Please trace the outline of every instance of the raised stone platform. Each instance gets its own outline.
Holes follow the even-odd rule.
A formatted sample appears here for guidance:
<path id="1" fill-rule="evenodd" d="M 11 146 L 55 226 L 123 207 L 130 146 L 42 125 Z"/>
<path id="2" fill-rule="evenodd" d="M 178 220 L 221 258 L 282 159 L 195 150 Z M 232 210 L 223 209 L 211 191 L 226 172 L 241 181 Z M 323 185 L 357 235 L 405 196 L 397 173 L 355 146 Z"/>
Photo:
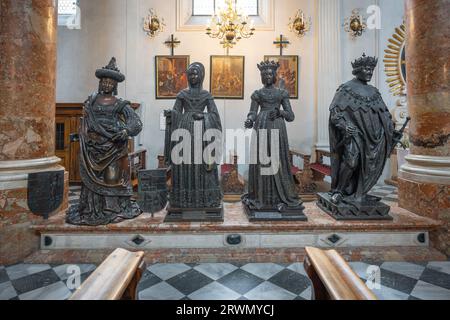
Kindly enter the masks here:
<path id="1" fill-rule="evenodd" d="M 371 255 L 386 258 L 385 254 L 391 254 L 401 260 L 402 251 L 411 258 L 416 255 L 418 260 L 422 257 L 437 259 L 444 258 L 430 248 L 429 233 L 441 224 L 431 219 L 420 217 L 398 207 L 392 202 L 392 221 L 336 221 L 325 213 L 313 203 L 305 204 L 305 213 L 308 218 L 308 222 L 261 222 L 249 223 L 241 203 L 224 204 L 225 221 L 215 223 L 209 222 L 163 223 L 167 213 L 165 210 L 155 214 L 153 218 L 148 214 L 144 214 L 136 219 L 113 225 L 97 227 L 82 227 L 69 225 L 64 222 L 64 215 L 58 215 L 43 223 L 32 227 L 41 235 L 41 253 L 56 258 L 63 257 L 69 261 L 76 256 L 84 260 L 79 262 L 89 262 L 89 257 L 100 256 L 117 247 L 133 250 L 142 250 L 146 251 L 149 262 L 190 262 L 241 261 L 248 259 L 260 262 L 268 261 L 288 262 L 302 260 L 305 246 L 313 246 L 325 248 L 336 248 L 352 256 L 352 260 L 369 259 Z M 33 261 L 39 260 L 38 256 L 34 256 Z"/>

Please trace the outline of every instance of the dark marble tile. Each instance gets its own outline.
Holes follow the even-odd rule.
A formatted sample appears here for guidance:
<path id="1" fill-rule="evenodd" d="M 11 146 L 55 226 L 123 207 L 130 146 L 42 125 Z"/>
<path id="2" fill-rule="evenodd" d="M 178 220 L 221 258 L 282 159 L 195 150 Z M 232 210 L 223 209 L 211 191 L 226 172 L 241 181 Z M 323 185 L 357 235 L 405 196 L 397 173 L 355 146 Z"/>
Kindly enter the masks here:
<path id="1" fill-rule="evenodd" d="M 249 273 L 240 269 L 238 269 L 217 281 L 218 282 L 227 287 L 242 295 L 244 295 L 248 292 L 256 287 L 264 281 L 264 280 Z"/>
<path id="2" fill-rule="evenodd" d="M 138 289 L 137 287 L 138 292 L 139 292 L 146 289 L 151 287 L 163 281 L 161 279 L 149 271 L 147 269 L 143 275 L 138 285 Z"/>
<path id="3" fill-rule="evenodd" d="M 3 283 L 9 281 L 9 278 L 5 269 L 0 269 L 0 283 Z"/>
<path id="4" fill-rule="evenodd" d="M 61 280 L 52 268 L 48 270 L 37 273 L 12 281 L 13 286 L 19 295 L 36 289 L 48 286 Z"/>
<path id="5" fill-rule="evenodd" d="M 427 268 L 426 268 L 421 277 L 420 280 L 440 287 L 445 288 L 450 290 L 450 275 L 448 274 L 437 271 Z"/>
<path id="6" fill-rule="evenodd" d="M 381 284 L 385 286 L 402 292 L 407 294 L 411 293 L 418 281 L 415 279 L 396 273 L 383 269 L 381 269 Z"/>
<path id="7" fill-rule="evenodd" d="M 311 285 L 310 280 L 305 276 L 295 272 L 288 269 L 285 269 L 268 280 L 270 282 L 297 295 L 301 294 L 303 292 Z"/>
<path id="8" fill-rule="evenodd" d="M 166 281 L 169 284 L 178 290 L 186 296 L 209 284 L 214 281 L 213 280 L 199 272 L 195 270 L 191 269 L 191 270 L 187 271 L 176 276 Z"/>

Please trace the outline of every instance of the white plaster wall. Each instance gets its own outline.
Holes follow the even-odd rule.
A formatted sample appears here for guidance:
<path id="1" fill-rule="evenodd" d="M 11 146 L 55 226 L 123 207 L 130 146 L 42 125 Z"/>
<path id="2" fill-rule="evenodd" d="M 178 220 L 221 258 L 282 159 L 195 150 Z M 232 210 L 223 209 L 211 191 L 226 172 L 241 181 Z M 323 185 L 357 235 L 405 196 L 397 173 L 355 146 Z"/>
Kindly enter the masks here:
<path id="1" fill-rule="evenodd" d="M 111 56 L 115 56 L 121 69 L 127 76 L 126 82 L 119 87 L 119 95 L 135 102 L 142 103 L 141 114 L 144 124 L 144 130 L 137 142 L 149 151 L 148 164 L 150 168 L 155 167 L 157 155 L 163 152 L 164 132 L 160 130 L 160 114 L 164 109 L 173 107 L 174 100 L 155 100 L 154 70 L 154 55 L 167 55 L 171 51 L 163 44 L 173 32 L 182 44 L 176 49 L 175 54 L 191 55 L 191 62 L 198 61 L 204 63 L 206 70 L 205 89 L 209 89 L 210 55 L 220 55 L 225 53 L 218 40 L 208 38 L 203 32 L 176 32 L 176 0 L 79 0 L 82 14 L 82 30 L 70 30 L 59 26 L 58 36 L 57 102 L 83 102 L 91 92 L 96 90 L 98 82 L 94 75 L 96 68 L 106 65 Z M 271 43 L 281 33 L 289 38 L 291 45 L 283 52 L 287 55 L 300 55 L 300 76 L 299 91 L 300 99 L 291 101 L 297 119 L 288 126 L 291 147 L 306 153 L 312 153 L 316 137 L 315 93 L 317 56 L 314 23 L 317 3 L 312 0 L 275 0 L 275 31 L 259 31 L 250 39 L 243 39 L 229 54 L 245 56 L 245 100 L 216 100 L 221 115 L 224 128 L 241 128 L 249 110 L 251 93 L 261 86 L 259 73 L 256 64 L 262 60 L 264 55 L 277 55 L 279 50 Z M 373 83 L 379 87 L 388 105 L 394 107 L 395 100 L 389 94 L 384 75 L 382 59 L 387 41 L 396 26 L 402 22 L 403 12 L 403 0 L 342 0 L 342 22 L 354 7 L 365 9 L 371 4 L 379 4 L 382 9 L 382 29 L 377 31 L 370 30 L 353 42 L 342 30 L 342 79 L 347 80 L 352 78 L 350 62 L 363 53 L 380 56 L 379 68 Z M 288 31 L 288 19 L 300 8 L 313 18 L 312 31 L 301 40 Z M 164 17 L 167 26 L 165 32 L 152 40 L 142 30 L 142 21 L 150 8 L 154 8 L 160 16 Z"/>

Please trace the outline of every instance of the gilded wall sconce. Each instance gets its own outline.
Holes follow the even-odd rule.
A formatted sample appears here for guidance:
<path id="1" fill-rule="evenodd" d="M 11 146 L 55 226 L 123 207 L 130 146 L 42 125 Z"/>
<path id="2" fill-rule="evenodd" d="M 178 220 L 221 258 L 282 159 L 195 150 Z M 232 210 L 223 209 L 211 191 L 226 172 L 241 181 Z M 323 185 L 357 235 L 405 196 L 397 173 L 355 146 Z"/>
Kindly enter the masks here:
<path id="1" fill-rule="evenodd" d="M 296 14 L 294 18 L 290 18 L 289 20 L 289 24 L 288 24 L 290 31 L 296 33 L 299 37 L 303 37 L 309 30 L 310 32 L 311 24 L 311 18 L 309 17 L 306 19 L 304 14 L 302 10 L 299 9 Z"/>
<path id="2" fill-rule="evenodd" d="M 347 33 L 349 33 L 352 38 L 352 39 L 356 39 L 357 37 L 362 36 L 363 32 L 367 29 L 367 25 L 365 20 L 361 14 L 360 13 L 358 9 L 354 9 L 351 16 L 345 19 L 344 28 Z"/>
<path id="3" fill-rule="evenodd" d="M 148 16 L 144 19 L 144 26 L 143 28 L 147 35 L 153 38 L 154 37 L 159 33 L 164 31 L 164 27 L 166 26 L 163 18 L 159 18 L 155 12 L 154 9 L 150 9 L 149 12 Z"/>

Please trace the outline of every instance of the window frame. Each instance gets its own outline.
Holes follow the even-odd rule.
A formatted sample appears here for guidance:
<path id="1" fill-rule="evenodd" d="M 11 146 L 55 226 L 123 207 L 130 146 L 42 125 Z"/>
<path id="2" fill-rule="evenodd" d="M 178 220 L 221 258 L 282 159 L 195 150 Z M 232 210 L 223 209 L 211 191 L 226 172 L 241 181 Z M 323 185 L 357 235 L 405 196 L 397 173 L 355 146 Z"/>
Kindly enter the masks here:
<path id="1" fill-rule="evenodd" d="M 194 2 L 197 0 L 192 0 L 192 11 L 191 16 L 194 17 L 210 17 L 211 15 L 200 14 L 196 15 L 194 11 L 195 6 Z M 260 15 L 260 1 L 256 0 L 257 13 L 256 15 L 252 14 L 253 15 L 247 15 L 250 17 L 259 17 Z M 216 9 L 216 0 L 212 0 L 214 1 L 214 14 L 217 14 Z M 238 0 L 234 0 L 235 2 L 235 8 Z"/>
<path id="2" fill-rule="evenodd" d="M 192 32 L 205 31 L 206 26 L 211 16 L 192 16 L 193 10 L 193 0 L 176 0 L 176 32 Z M 258 0 L 258 4 L 259 16 L 252 16 L 255 25 L 256 31 L 275 31 L 275 0 Z"/>

